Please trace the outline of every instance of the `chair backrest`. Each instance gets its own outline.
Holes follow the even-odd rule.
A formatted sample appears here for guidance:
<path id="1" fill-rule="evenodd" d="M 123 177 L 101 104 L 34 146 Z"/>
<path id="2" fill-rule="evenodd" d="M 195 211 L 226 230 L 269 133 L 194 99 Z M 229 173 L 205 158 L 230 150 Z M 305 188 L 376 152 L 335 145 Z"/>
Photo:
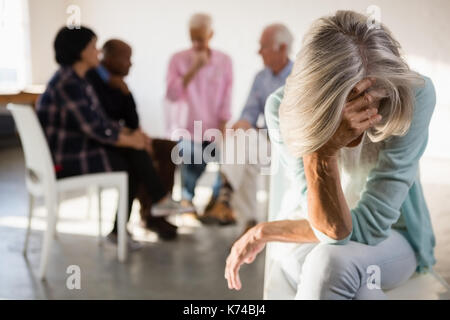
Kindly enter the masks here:
<path id="1" fill-rule="evenodd" d="M 27 172 L 26 177 L 27 188 L 33 193 L 41 193 L 54 187 L 56 179 L 50 151 L 43 131 L 37 116 L 33 108 L 27 105 L 8 104 L 7 109 L 11 111 L 13 117 L 17 127 L 24 153 Z"/>

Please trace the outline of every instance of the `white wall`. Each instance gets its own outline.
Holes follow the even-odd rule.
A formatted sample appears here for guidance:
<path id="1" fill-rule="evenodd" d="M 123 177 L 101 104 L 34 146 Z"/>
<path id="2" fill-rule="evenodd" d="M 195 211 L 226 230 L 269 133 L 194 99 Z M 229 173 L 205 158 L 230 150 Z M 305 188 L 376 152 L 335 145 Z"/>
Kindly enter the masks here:
<path id="1" fill-rule="evenodd" d="M 233 116 L 237 117 L 244 104 L 254 75 L 263 65 L 257 53 L 259 35 L 265 25 L 279 21 L 283 22 L 292 30 L 296 37 L 294 52 L 299 51 L 301 38 L 313 20 L 338 9 L 349 9 L 364 12 L 369 5 L 378 5 L 381 10 L 381 19 L 392 31 L 402 45 L 410 66 L 434 79 L 438 97 L 437 107 L 430 130 L 430 139 L 426 154 L 430 156 L 450 158 L 450 139 L 441 138 L 447 135 L 447 123 L 450 119 L 450 91 L 447 87 L 450 83 L 447 78 L 450 73 L 450 43 L 447 32 L 450 28 L 450 2 L 445 0 L 422 1 L 418 0 L 388 1 L 360 0 L 318 0 L 314 1 L 284 0 L 273 1 L 251 0 L 102 0 L 76 0 L 72 1 L 30 0 L 33 82 L 45 82 L 55 69 L 51 44 L 58 27 L 66 21 L 65 6 L 75 4 L 80 6 L 82 23 L 93 28 L 99 37 L 99 46 L 110 37 L 123 38 L 133 46 L 134 51 L 133 66 L 128 81 L 137 101 L 143 126 L 150 134 L 159 135 L 163 133 L 162 99 L 164 95 L 167 64 L 171 54 L 190 45 L 187 30 L 187 21 L 192 12 L 203 11 L 210 13 L 214 18 L 215 36 L 211 45 L 228 53 L 233 58 L 235 78 L 233 97 Z"/>
<path id="2" fill-rule="evenodd" d="M 30 15 L 29 13 L 30 32 L 31 64 L 32 80 L 33 84 L 45 84 L 56 69 L 57 65 L 54 59 L 53 41 L 57 31 L 65 22 L 65 16 L 66 6 L 65 1 L 55 0 L 29 0 L 28 4 Z"/>

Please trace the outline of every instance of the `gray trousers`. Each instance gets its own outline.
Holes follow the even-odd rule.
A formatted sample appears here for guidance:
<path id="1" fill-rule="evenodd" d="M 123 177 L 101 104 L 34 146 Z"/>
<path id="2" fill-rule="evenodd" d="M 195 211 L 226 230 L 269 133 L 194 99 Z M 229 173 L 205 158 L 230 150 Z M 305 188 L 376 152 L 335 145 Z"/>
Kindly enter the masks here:
<path id="1" fill-rule="evenodd" d="M 405 238 L 393 228 L 389 237 L 375 246 L 371 246 L 351 241 L 345 245 L 315 244 L 301 244 L 282 260 L 281 268 L 285 278 L 296 293 L 294 299 L 388 299 L 383 291 L 399 286 L 412 276 L 417 266 L 416 256 L 412 248 Z"/>

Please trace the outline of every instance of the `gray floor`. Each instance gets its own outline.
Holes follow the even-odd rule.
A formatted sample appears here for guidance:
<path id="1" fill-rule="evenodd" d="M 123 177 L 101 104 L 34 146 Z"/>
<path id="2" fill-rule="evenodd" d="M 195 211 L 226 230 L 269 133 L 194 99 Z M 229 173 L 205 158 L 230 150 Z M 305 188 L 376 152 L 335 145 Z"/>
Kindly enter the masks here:
<path id="1" fill-rule="evenodd" d="M 48 280 L 42 284 L 37 278 L 42 231 L 34 230 L 30 239 L 29 255 L 26 260 L 21 253 L 25 232 L 23 226 L 11 227 L 11 221 L 24 221 L 27 211 L 27 200 L 23 176 L 24 172 L 23 156 L 20 148 L 8 147 L 0 150 L 0 299 L 262 299 L 264 254 L 258 257 L 254 264 L 242 266 L 241 275 L 244 286 L 240 292 L 228 290 L 224 276 L 224 265 L 231 243 L 242 231 L 243 225 L 221 227 L 217 226 L 209 227 L 182 227 L 180 236 L 176 241 L 164 242 L 156 241 L 154 234 L 141 250 L 131 253 L 126 264 L 119 264 L 116 257 L 116 247 L 107 242 L 99 248 L 96 236 L 73 234 L 69 232 L 60 232 L 52 250 Z M 67 275 L 66 268 L 70 265 L 78 265 L 81 270 L 81 290 L 68 290 L 66 286 Z M 60 218 L 69 226 L 77 227 L 83 219 L 85 213 L 79 213 L 78 222 L 75 218 L 67 224 L 67 217 Z M 95 218 L 83 222 L 96 225 Z"/>
<path id="2" fill-rule="evenodd" d="M 24 237 L 24 225 L 27 207 L 27 201 L 23 175 L 24 171 L 23 155 L 19 147 L 14 147 L 10 145 L 0 149 L 0 299 L 194 299 L 262 299 L 264 256 L 262 255 L 251 265 L 244 265 L 240 272 L 244 288 L 239 292 L 229 291 L 223 278 L 224 262 L 231 243 L 242 232 L 242 225 L 230 227 L 211 227 L 193 226 L 181 221 L 180 235 L 178 240 L 173 242 L 162 242 L 155 240 L 155 236 L 144 234 L 141 239 L 149 239 L 142 250 L 132 253 L 126 264 L 117 263 L 115 247 L 108 243 L 99 248 L 95 234 L 95 218 L 85 219 L 84 209 L 73 209 L 86 207 L 77 202 L 67 203 L 68 213 L 62 219 L 60 232 L 52 251 L 48 280 L 42 284 L 36 277 L 42 234 L 39 228 L 33 231 L 27 260 L 21 254 Z M 437 242 L 436 251 L 437 264 L 434 268 L 450 283 L 450 161 L 446 160 L 427 159 L 421 162 L 421 174 L 426 196 L 430 209 Z M 66 286 L 67 275 L 66 268 L 70 265 L 79 265 L 81 270 L 81 290 L 68 290 Z M 87 227 L 91 232 L 79 232 L 80 225 Z M 38 209 L 36 225 L 39 225 L 40 214 Z M 204 184 L 209 182 L 203 178 Z"/>

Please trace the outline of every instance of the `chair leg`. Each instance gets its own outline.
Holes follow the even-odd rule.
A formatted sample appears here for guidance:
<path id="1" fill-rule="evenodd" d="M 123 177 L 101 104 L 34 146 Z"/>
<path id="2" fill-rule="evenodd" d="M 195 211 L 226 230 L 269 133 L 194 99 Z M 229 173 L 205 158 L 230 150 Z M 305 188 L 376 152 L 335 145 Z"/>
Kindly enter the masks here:
<path id="1" fill-rule="evenodd" d="M 32 194 L 28 193 L 29 202 L 28 205 L 28 220 L 26 233 L 24 245 L 23 250 L 23 255 L 26 256 L 27 254 L 28 245 L 31 228 L 32 219 L 34 206 L 34 197 Z"/>
<path id="2" fill-rule="evenodd" d="M 59 194 L 56 198 L 55 219 L 54 217 L 54 227 L 53 238 L 56 239 L 58 238 L 57 226 L 59 218 L 59 217 L 60 199 Z"/>
<path id="3" fill-rule="evenodd" d="M 55 229 L 57 210 L 57 200 L 53 197 L 47 196 L 45 200 L 46 201 L 47 215 L 47 227 L 44 236 L 43 244 L 41 253 L 41 257 L 39 273 L 39 277 L 41 280 L 45 280 L 49 256 L 54 236 Z"/>
<path id="4" fill-rule="evenodd" d="M 92 207 L 92 199 L 91 190 L 89 187 L 87 190 L 86 196 L 88 201 L 88 205 L 85 218 L 86 220 L 90 220 Z"/>
<path id="5" fill-rule="evenodd" d="M 127 180 L 124 180 L 122 184 L 119 187 L 119 194 L 118 217 L 118 258 L 120 262 L 125 262 L 127 255 L 127 237 L 126 233 L 127 217 L 128 187 Z"/>
<path id="6" fill-rule="evenodd" d="M 101 246 L 103 242 L 102 233 L 102 202 L 101 197 L 102 191 L 101 187 L 98 187 L 96 190 L 97 203 L 98 209 L 98 242 L 100 246 Z"/>
<path id="7" fill-rule="evenodd" d="M 92 211 L 94 207 L 94 206 L 93 202 L 97 201 L 98 197 L 98 190 L 99 190 L 98 186 L 90 186 L 87 191 L 88 203 L 88 210 L 87 210 L 85 218 L 89 220 L 91 219 L 92 215 Z"/>

